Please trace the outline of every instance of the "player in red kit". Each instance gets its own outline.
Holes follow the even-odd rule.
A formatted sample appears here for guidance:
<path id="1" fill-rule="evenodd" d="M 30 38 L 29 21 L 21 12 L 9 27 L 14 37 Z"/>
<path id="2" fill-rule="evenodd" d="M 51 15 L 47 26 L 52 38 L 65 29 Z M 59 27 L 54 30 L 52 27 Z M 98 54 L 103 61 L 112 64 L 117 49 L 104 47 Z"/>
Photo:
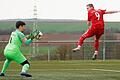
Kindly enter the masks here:
<path id="1" fill-rule="evenodd" d="M 120 12 L 120 11 L 112 11 L 100 10 L 102 9 L 95 10 L 93 4 L 89 4 L 85 7 L 87 7 L 88 15 L 87 25 L 90 26 L 88 30 L 81 36 L 77 44 L 77 48 L 72 49 L 73 51 L 74 52 L 79 51 L 85 39 L 93 36 L 95 37 L 95 43 L 94 44 L 95 50 L 94 54 L 92 58 L 94 60 L 97 58 L 99 49 L 99 40 L 102 35 L 103 33 L 104 35 L 104 24 L 103 15 L 106 14 L 110 14 Z"/>

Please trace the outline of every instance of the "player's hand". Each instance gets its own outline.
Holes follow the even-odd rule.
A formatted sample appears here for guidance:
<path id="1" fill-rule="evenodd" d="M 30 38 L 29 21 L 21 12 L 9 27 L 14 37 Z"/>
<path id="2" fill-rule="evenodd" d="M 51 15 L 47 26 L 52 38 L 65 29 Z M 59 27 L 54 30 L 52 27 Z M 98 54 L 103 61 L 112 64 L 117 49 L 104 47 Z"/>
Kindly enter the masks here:
<path id="1" fill-rule="evenodd" d="M 36 38 L 36 36 L 40 33 L 38 32 L 40 31 L 36 30 L 32 32 L 31 35 L 31 39 L 34 40 L 32 39 Z"/>
<path id="2" fill-rule="evenodd" d="M 28 39 L 31 39 L 33 35 L 31 33 L 28 35 L 26 35 L 27 40 Z"/>
<path id="3" fill-rule="evenodd" d="M 36 39 L 36 36 L 40 33 L 38 32 L 40 31 L 36 30 L 30 33 L 30 34 L 25 37 L 28 39 L 32 39 L 32 41 L 35 37 Z"/>
<path id="4" fill-rule="evenodd" d="M 40 30 L 39 33 L 39 34 L 34 38 L 38 40 L 42 39 L 43 34 Z"/>

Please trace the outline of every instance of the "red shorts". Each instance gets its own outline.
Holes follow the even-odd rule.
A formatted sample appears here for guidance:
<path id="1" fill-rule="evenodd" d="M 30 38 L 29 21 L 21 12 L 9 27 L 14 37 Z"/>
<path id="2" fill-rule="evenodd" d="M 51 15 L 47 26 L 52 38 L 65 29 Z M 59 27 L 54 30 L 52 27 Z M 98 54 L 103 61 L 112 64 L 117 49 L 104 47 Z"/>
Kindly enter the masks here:
<path id="1" fill-rule="evenodd" d="M 98 39 L 100 38 L 103 33 L 104 35 L 104 26 L 100 25 L 96 24 L 98 25 L 92 25 L 82 36 L 86 37 L 87 38 L 94 36 Z"/>

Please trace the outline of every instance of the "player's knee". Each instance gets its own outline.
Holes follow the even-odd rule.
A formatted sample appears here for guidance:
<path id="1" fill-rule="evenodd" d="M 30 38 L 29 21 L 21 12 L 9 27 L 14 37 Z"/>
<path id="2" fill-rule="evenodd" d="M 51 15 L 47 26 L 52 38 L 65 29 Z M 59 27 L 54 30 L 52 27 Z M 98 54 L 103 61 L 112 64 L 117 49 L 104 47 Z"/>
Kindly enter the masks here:
<path id="1" fill-rule="evenodd" d="M 27 61 L 29 60 L 26 60 L 20 64 L 23 66 L 26 64 L 30 65 L 31 64 Z"/>

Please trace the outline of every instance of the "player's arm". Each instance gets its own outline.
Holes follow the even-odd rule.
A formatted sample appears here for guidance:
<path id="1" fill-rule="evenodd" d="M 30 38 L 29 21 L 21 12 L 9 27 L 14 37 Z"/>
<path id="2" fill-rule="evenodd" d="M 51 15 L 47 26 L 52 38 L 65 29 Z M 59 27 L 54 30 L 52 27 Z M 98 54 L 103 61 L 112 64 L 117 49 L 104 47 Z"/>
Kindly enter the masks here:
<path id="1" fill-rule="evenodd" d="M 87 24 L 89 28 L 91 26 L 91 22 L 90 15 L 88 12 L 88 15 Z"/>
<path id="2" fill-rule="evenodd" d="M 29 45 L 32 41 L 32 40 L 38 36 L 39 35 L 39 31 L 36 30 L 34 31 L 28 35 L 23 38 L 22 40 L 25 44 Z M 41 34 L 42 34 L 42 33 L 41 32 Z"/>
<path id="3" fill-rule="evenodd" d="M 31 38 L 27 39 L 25 35 L 22 33 L 18 33 L 18 36 L 22 42 L 28 45 L 32 42 L 33 38 Z"/>
<path id="4" fill-rule="evenodd" d="M 20 33 L 19 36 L 22 42 L 28 45 L 32 42 L 32 39 L 31 38 L 27 39 L 25 35 L 22 33 Z"/>
<path id="5" fill-rule="evenodd" d="M 28 39 L 32 39 L 32 40 L 40 33 L 38 32 L 40 31 L 36 30 L 30 33 L 30 34 L 25 37 Z"/>
<path id="6" fill-rule="evenodd" d="M 27 39 L 25 36 L 22 40 L 22 42 L 28 45 L 32 42 L 32 39 Z"/>
<path id="7" fill-rule="evenodd" d="M 120 12 L 120 11 L 105 11 L 105 14 L 111 14 Z"/>
<path id="8" fill-rule="evenodd" d="M 87 25 L 90 26 L 91 25 L 91 21 L 87 21 Z"/>

